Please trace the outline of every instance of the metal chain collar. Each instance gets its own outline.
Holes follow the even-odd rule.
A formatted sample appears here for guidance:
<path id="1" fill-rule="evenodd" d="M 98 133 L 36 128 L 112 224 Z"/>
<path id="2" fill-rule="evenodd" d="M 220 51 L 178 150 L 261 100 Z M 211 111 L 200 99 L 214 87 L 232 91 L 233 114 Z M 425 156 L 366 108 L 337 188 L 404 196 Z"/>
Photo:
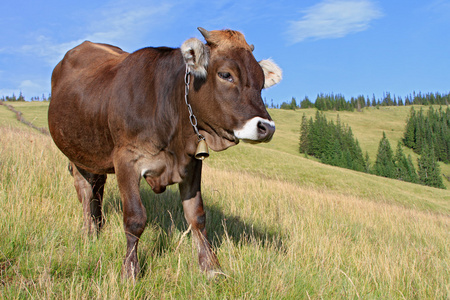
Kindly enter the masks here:
<path id="1" fill-rule="evenodd" d="M 186 69 L 184 81 L 185 83 L 185 97 L 184 95 L 185 102 L 188 108 L 189 114 L 189 118 L 190 122 L 193 127 L 195 132 L 200 140 L 204 140 L 206 138 L 201 134 L 200 134 L 198 130 L 197 125 L 198 124 L 197 119 L 193 113 L 192 108 L 188 101 L 188 98 L 190 86 L 190 75 L 191 73 L 188 64 L 186 64 Z"/>

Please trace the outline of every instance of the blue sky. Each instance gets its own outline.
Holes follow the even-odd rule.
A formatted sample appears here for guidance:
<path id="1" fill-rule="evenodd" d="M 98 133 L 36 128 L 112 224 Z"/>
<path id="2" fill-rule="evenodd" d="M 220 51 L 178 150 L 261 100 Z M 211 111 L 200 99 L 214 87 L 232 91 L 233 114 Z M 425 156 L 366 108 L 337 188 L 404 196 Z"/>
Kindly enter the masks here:
<path id="1" fill-rule="evenodd" d="M 202 38 L 196 28 L 200 26 L 209 30 L 229 28 L 243 32 L 248 42 L 255 45 L 254 55 L 258 59 L 272 58 L 284 71 L 282 83 L 262 92 L 267 101 L 280 104 L 294 97 L 299 101 L 307 96 L 314 101 L 318 93 L 341 93 L 348 99 L 361 95 L 381 97 L 385 91 L 403 97 L 415 91 L 449 93 L 450 86 L 450 0 L 389 0 L 384 1 L 362 0 L 339 0 L 307 1 L 291 0 L 267 1 L 263 0 L 219 1 L 144 1 L 122 0 L 99 1 L 91 0 L 64 1 L 58 0 L 42 1 L 2 0 L 0 6 L 0 96 L 22 92 L 26 99 L 49 94 L 51 72 L 66 51 L 85 40 L 114 44 L 129 52 L 148 46 L 162 46 L 179 47 L 183 41 L 191 37 Z"/>

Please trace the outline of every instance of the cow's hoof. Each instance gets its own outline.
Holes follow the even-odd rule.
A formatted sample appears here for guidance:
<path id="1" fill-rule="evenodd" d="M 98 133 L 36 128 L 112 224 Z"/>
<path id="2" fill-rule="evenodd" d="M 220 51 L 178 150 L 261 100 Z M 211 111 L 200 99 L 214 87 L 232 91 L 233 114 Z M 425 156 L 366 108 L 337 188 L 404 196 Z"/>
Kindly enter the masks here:
<path id="1" fill-rule="evenodd" d="M 84 234 L 89 238 L 97 238 L 100 232 L 100 227 L 95 224 L 93 220 L 90 220 L 84 224 L 82 229 Z"/>
<path id="2" fill-rule="evenodd" d="M 228 278 L 229 276 L 226 274 L 220 269 L 211 269 L 213 270 L 209 270 L 205 271 L 205 274 L 208 280 L 211 281 L 216 281 Z"/>
<path id="3" fill-rule="evenodd" d="M 122 271 L 121 272 L 123 281 L 124 280 L 131 280 L 134 284 L 140 271 L 140 268 L 138 263 L 136 262 L 134 263 L 130 261 L 124 261 L 124 263 L 122 267 Z"/>

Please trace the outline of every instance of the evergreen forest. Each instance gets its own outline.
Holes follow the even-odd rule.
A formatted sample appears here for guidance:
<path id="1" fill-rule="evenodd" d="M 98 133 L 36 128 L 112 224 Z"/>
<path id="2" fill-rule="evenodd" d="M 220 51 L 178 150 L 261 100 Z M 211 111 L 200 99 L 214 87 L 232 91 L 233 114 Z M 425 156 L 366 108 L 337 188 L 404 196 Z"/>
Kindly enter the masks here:
<path id="1" fill-rule="evenodd" d="M 432 151 L 436 159 L 445 163 L 450 163 L 450 109 L 448 106 L 445 110 L 441 107 L 437 110 L 432 107 L 431 106 L 426 114 L 421 108 L 417 113 L 412 106 L 404 135 L 404 144 L 409 148 L 413 149 L 415 153 L 420 154 L 426 151 Z"/>
<path id="2" fill-rule="evenodd" d="M 332 121 L 328 121 L 323 113 L 317 111 L 314 119 L 307 120 L 306 116 L 303 114 L 301 125 L 300 148 L 300 152 L 316 157 L 323 163 L 331 165 L 345 168 L 363 172 L 368 172 L 368 155 L 364 156 L 357 140 L 353 135 L 351 128 L 346 125 L 342 125 L 338 116 L 336 123 Z"/>
<path id="3" fill-rule="evenodd" d="M 357 139 L 353 135 L 351 127 L 341 124 L 338 114 L 336 122 L 328 121 L 322 112 L 317 111 L 314 119 L 308 119 L 303 115 L 301 125 L 299 151 L 304 154 L 314 156 L 323 163 L 394 179 L 445 189 L 439 167 L 438 160 L 448 163 L 449 159 L 450 139 L 450 108 L 443 112 L 442 108 L 437 111 L 431 107 L 426 116 L 422 110 L 417 114 L 412 107 L 405 131 L 404 145 L 418 151 L 419 157 L 417 161 L 418 170 L 416 171 L 411 155 L 406 156 L 403 151 L 401 140 L 397 145 L 395 154 L 384 132 L 379 144 L 375 163 L 371 167 L 368 154 L 363 155 Z"/>
<path id="4" fill-rule="evenodd" d="M 387 92 L 382 95 L 382 97 L 377 99 L 373 94 L 371 98 L 361 95 L 357 97 L 352 97 L 348 100 L 341 94 L 318 94 L 314 102 L 312 102 L 307 96 L 297 105 L 297 100 L 293 97 L 290 103 L 284 102 L 279 106 L 275 107 L 272 100 L 271 107 L 274 108 L 289 109 L 293 110 L 298 109 L 315 108 L 321 111 L 353 111 L 355 110 L 360 111 L 365 107 L 397 106 L 420 105 L 450 105 L 450 94 L 432 93 L 413 92 L 403 98 Z M 267 102 L 265 106 L 270 107 Z"/>

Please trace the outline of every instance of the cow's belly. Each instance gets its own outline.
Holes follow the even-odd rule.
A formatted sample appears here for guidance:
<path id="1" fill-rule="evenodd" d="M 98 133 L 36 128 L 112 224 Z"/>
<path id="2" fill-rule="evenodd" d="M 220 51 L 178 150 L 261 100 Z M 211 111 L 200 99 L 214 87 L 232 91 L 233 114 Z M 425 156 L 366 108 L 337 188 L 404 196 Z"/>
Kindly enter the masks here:
<path id="1" fill-rule="evenodd" d="M 59 103 L 53 98 L 49 108 L 48 120 L 50 132 L 55 143 L 58 147 L 70 160 L 80 167 L 90 172 L 99 174 L 110 173 L 114 172 L 112 157 L 113 145 L 106 122 L 102 123 L 99 116 L 93 115 L 76 109 L 68 103 Z"/>

